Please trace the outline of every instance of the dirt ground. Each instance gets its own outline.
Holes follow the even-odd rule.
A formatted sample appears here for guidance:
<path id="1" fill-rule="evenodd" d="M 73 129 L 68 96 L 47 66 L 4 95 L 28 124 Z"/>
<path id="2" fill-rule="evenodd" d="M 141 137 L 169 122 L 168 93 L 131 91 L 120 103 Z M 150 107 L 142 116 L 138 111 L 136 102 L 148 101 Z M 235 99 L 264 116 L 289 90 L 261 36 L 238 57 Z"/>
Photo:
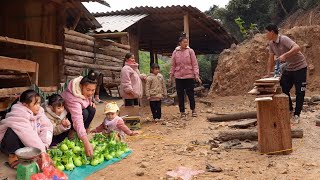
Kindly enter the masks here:
<path id="1" fill-rule="evenodd" d="M 320 127 L 315 126 L 315 116 L 319 113 L 320 105 L 306 106 L 301 118 L 301 124 L 295 125 L 304 130 L 304 135 L 303 139 L 293 139 L 293 145 L 294 151 L 289 155 L 260 155 L 257 151 L 253 151 L 246 149 L 226 149 L 221 146 L 212 150 L 206 142 L 214 137 L 221 130 L 227 129 L 229 123 L 209 123 L 205 118 L 210 115 L 246 111 L 255 109 L 255 104 L 252 96 L 232 96 L 230 97 L 217 97 L 213 99 L 205 99 L 208 101 L 212 101 L 212 105 L 206 105 L 197 101 L 197 106 L 199 117 L 195 118 L 189 117 L 187 121 L 180 120 L 177 106 L 163 106 L 163 113 L 164 121 L 160 123 L 149 122 L 144 120 L 142 125 L 141 134 L 137 136 L 126 138 L 133 153 L 125 159 L 102 170 L 88 177 L 87 179 L 106 179 L 110 180 L 127 179 L 143 179 L 148 180 L 167 179 L 166 173 L 182 166 L 190 168 L 194 170 L 206 170 L 206 164 L 221 168 L 223 172 L 205 172 L 194 177 L 194 179 L 208 180 L 215 179 L 306 179 L 320 179 L 320 156 L 317 154 L 320 147 Z M 0 153 L 0 179 L 4 176 L 8 176 L 12 179 L 14 173 L 3 166 L 4 156 Z M 98 125 L 103 120 L 103 105 L 98 105 L 96 115 L 92 127 Z M 144 119 L 150 119 L 151 116 L 148 107 L 143 109 L 143 115 Z M 244 143 L 244 145 L 256 144 L 256 142 Z M 197 141 L 199 145 L 194 145 L 192 141 Z M 119 105 L 123 102 L 118 100 Z"/>

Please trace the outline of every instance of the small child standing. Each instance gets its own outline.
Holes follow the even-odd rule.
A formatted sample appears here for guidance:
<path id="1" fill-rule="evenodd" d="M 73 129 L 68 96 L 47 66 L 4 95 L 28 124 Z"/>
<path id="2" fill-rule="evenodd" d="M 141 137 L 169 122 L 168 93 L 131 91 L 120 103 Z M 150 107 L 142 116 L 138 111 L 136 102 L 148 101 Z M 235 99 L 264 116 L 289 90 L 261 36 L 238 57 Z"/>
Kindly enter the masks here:
<path id="1" fill-rule="evenodd" d="M 52 95 L 48 97 L 48 101 L 45 105 L 44 108 L 46 115 L 50 120 L 53 126 L 53 138 L 51 146 L 52 145 L 53 146 L 57 144 L 63 140 L 65 136 L 64 136 L 60 134 L 67 133 L 71 127 L 71 122 L 66 118 L 67 114 L 67 112 L 64 107 L 64 99 L 58 94 L 52 94 Z"/>
<path id="2" fill-rule="evenodd" d="M 146 86 L 146 95 L 148 99 L 150 102 L 150 107 L 153 115 L 153 119 L 156 121 L 161 119 L 161 101 L 166 95 L 167 97 L 167 91 L 164 79 L 162 74 L 158 73 L 160 72 L 160 68 L 158 64 L 152 64 L 151 67 L 150 71 L 151 71 L 150 75 L 147 77 Z"/>
<path id="3" fill-rule="evenodd" d="M 122 118 L 118 116 L 119 108 L 115 102 L 111 102 L 106 104 L 104 112 L 106 115 L 106 117 L 101 125 L 97 127 L 93 130 L 90 132 L 94 133 L 105 132 L 103 133 L 109 134 L 113 132 L 117 132 L 120 138 L 123 139 L 125 136 L 125 134 L 132 136 L 138 134 L 137 132 L 133 131 L 130 130 L 125 124 Z"/>

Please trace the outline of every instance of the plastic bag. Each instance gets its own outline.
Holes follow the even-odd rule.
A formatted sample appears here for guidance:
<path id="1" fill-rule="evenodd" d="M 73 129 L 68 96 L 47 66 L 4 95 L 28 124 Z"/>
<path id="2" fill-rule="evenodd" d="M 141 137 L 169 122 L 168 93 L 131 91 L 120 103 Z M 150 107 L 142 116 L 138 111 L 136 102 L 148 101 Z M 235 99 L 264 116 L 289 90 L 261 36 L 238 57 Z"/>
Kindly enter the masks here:
<path id="1" fill-rule="evenodd" d="M 47 179 L 46 175 L 43 174 L 45 173 L 39 173 L 31 175 L 30 180 L 48 180 L 48 177 Z"/>
<path id="2" fill-rule="evenodd" d="M 62 172 L 63 171 L 57 169 L 53 166 L 48 166 L 43 169 L 43 173 L 33 174 L 30 178 L 30 180 L 68 180 L 68 176 Z"/>

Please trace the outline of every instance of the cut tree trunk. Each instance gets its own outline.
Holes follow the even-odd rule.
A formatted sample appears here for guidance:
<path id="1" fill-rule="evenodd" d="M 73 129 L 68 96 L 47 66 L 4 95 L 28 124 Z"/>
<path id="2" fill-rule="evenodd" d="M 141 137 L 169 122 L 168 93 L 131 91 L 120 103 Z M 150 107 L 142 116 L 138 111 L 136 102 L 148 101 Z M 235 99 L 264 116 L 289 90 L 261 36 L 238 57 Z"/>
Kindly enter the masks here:
<path id="1" fill-rule="evenodd" d="M 214 138 L 220 141 L 228 141 L 236 139 L 241 140 L 254 140 L 254 141 L 258 140 L 258 134 L 257 130 L 228 130 L 224 131 L 220 131 L 218 136 Z M 301 129 L 292 129 L 291 132 L 291 137 L 294 138 L 302 138 L 303 136 L 303 130 Z"/>
<path id="2" fill-rule="evenodd" d="M 80 76 L 81 72 L 85 69 L 83 68 L 73 67 L 69 66 L 65 66 L 65 75 L 70 76 Z"/>
<path id="3" fill-rule="evenodd" d="M 256 111 L 252 111 L 250 112 L 246 112 L 236 113 L 220 116 L 211 116 L 207 117 L 207 120 L 211 122 L 224 122 L 237 120 L 244 119 L 252 119 L 257 118 L 257 113 Z"/>

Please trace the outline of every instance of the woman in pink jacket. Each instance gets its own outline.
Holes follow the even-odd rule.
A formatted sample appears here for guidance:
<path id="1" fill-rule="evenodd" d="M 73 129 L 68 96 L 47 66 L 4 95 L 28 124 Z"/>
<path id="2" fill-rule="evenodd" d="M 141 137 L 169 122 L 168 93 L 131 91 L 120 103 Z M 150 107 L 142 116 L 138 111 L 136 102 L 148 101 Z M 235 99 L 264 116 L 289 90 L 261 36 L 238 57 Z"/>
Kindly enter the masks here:
<path id="1" fill-rule="evenodd" d="M 179 101 L 179 109 L 181 114 L 181 118 L 186 118 L 185 107 L 185 102 L 184 98 L 186 93 L 189 99 L 190 104 L 190 108 L 192 111 L 192 116 L 194 117 L 198 116 L 195 110 L 194 86 L 194 80 L 201 83 L 199 76 L 199 70 L 198 63 L 196 58 L 195 53 L 188 45 L 189 43 L 185 33 L 183 33 L 179 40 L 179 45 L 174 51 L 172 55 L 172 59 L 170 73 L 169 84 L 171 84 L 173 78 L 175 78 L 176 85 L 176 89 Z"/>
<path id="2" fill-rule="evenodd" d="M 96 87 L 97 83 L 96 78 L 96 74 L 94 71 L 90 71 L 87 76 L 80 76 L 70 81 L 67 88 L 61 95 L 65 102 L 65 107 L 68 112 L 67 117 L 71 122 L 71 130 L 63 133 L 57 136 L 53 141 L 57 143 L 62 140 L 70 134 L 72 137 L 72 133 L 75 131 L 84 144 L 85 151 L 87 156 L 93 156 L 93 149 L 91 145 L 87 136 L 87 131 L 94 117 L 96 111 L 95 104 L 92 102 Z"/>
<path id="3" fill-rule="evenodd" d="M 42 107 L 40 107 L 40 95 L 33 90 L 27 90 L 21 94 L 18 102 L 12 106 L 11 111 L 7 113 L 5 119 L 0 121 L 0 133 L 1 151 L 9 155 L 8 164 L 9 162 L 10 167 L 15 168 L 19 162 L 17 156 L 14 154 L 17 149 L 24 147 L 33 147 L 42 150 L 41 157 L 43 157 L 52 140 L 53 130 L 53 126 L 50 121 L 46 116 Z M 43 161 L 46 158 L 42 158 Z"/>
<path id="4" fill-rule="evenodd" d="M 143 92 L 141 79 L 145 79 L 146 77 L 140 74 L 140 72 L 138 68 L 139 64 L 135 62 L 135 58 L 133 54 L 131 53 L 127 53 L 125 57 L 124 65 L 121 71 L 120 77 L 121 81 L 120 88 L 120 94 L 121 96 L 124 100 L 125 104 L 125 106 L 131 106 L 138 105 L 138 99 L 142 97 Z"/>

